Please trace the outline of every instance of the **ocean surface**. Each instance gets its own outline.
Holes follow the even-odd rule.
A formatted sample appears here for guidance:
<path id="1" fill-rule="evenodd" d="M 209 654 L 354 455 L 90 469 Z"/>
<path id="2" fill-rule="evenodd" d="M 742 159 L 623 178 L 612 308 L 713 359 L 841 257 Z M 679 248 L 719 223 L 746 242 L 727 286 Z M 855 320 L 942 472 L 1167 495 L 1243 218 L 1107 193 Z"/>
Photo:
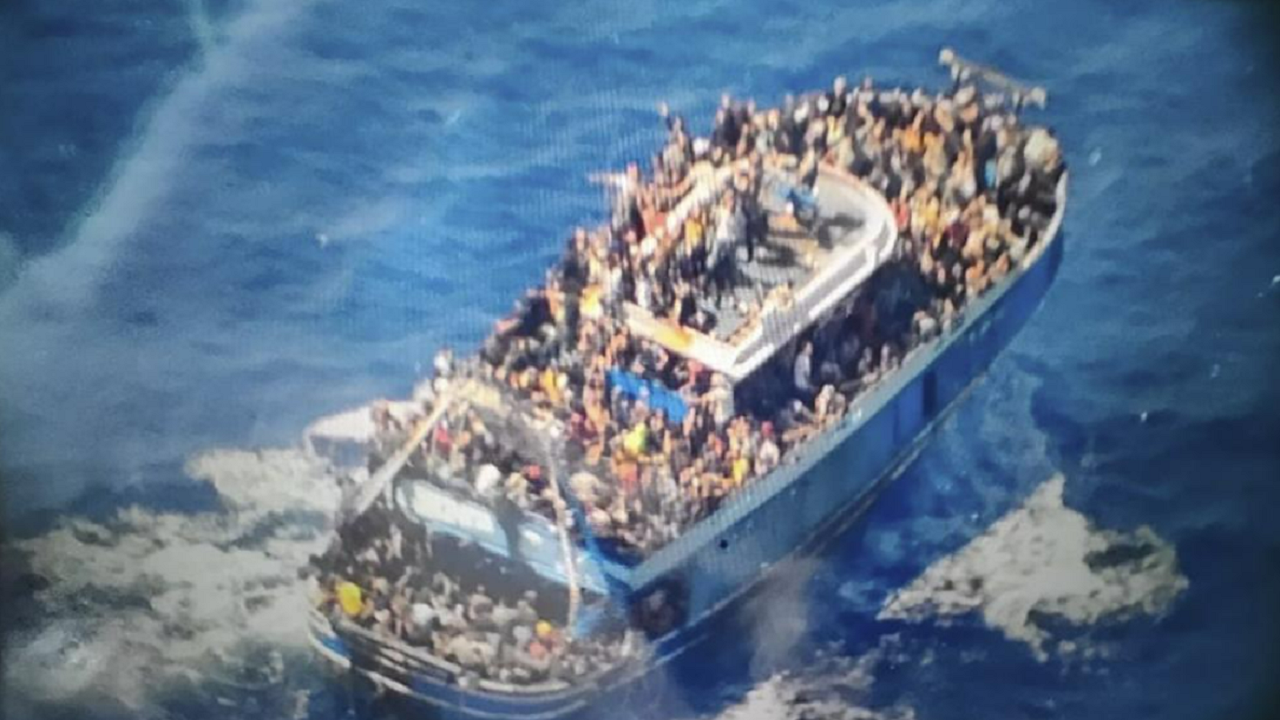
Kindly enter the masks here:
<path id="1" fill-rule="evenodd" d="M 557 256 L 568 228 L 603 217 L 603 196 L 586 174 L 648 158 L 662 136 L 654 106 L 663 99 L 705 131 L 722 90 L 771 103 L 844 74 L 890 84 L 946 86 L 935 56 L 943 44 L 1049 89 L 1049 107 L 1031 116 L 1057 130 L 1072 169 L 1064 264 L 1041 310 L 913 466 L 831 551 L 800 569 L 802 580 L 764 606 L 749 671 L 671 679 L 671 698 L 601 710 L 601 717 L 718 717 L 1111 718 L 1262 718 L 1274 710 L 1280 665 L 1280 117 L 1273 21 L 1258 4 L 1223 2 L 800 2 L 344 3 L 333 0 L 99 0 L 11 0 L 0 4 L 0 438 L 6 582 L 3 714 L 16 718 L 351 718 L 352 711 L 307 651 L 297 618 L 306 604 L 292 571 L 318 543 L 333 496 L 325 472 L 295 449 L 308 422 L 381 396 L 405 396 L 441 344 L 468 349 Z M 1062 562 L 1096 580 L 1071 538 L 1142 533 L 1176 561 L 1106 578 L 1131 600 L 1104 607 L 1086 592 L 1048 610 L 1030 587 L 987 598 L 975 613 L 886 612 L 901 590 L 927 586 L 940 560 L 981 556 L 990 533 L 1034 496 L 1053 507 L 1026 517 L 1060 542 Z"/>

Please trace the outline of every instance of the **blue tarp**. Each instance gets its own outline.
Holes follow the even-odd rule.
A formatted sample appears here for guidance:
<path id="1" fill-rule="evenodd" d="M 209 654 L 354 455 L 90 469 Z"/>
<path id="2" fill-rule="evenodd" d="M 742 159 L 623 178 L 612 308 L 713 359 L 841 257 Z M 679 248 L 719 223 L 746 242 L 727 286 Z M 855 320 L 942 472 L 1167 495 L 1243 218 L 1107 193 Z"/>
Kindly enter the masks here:
<path id="1" fill-rule="evenodd" d="M 608 380 L 611 388 L 616 387 L 630 397 L 638 398 L 646 394 L 648 406 L 652 409 L 663 410 L 670 419 L 677 423 L 683 422 L 687 409 L 686 401 L 677 393 L 654 381 L 645 380 L 629 372 L 614 367 L 608 373 Z"/>
<path id="2" fill-rule="evenodd" d="M 779 181 L 775 186 L 775 196 L 781 201 L 793 203 L 797 212 L 807 212 L 816 208 L 817 200 L 811 190 L 802 186 L 786 181 Z"/>

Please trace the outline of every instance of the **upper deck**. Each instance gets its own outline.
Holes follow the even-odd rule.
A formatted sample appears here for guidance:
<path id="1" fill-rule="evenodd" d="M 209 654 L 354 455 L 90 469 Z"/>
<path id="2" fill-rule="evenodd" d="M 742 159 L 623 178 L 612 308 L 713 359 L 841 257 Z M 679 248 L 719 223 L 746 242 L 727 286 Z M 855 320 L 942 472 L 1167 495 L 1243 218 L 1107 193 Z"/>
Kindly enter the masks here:
<path id="1" fill-rule="evenodd" d="M 704 310 L 716 318 L 715 326 L 708 334 L 655 316 L 629 302 L 625 307 L 625 319 L 633 335 L 658 343 L 673 352 L 725 375 L 734 383 L 745 378 L 859 286 L 892 256 L 898 239 L 893 215 L 883 196 L 853 176 L 824 165 L 816 183 L 816 218 L 811 231 L 783 220 L 785 201 L 777 191 L 785 181 L 780 170 L 768 171 L 763 196 L 771 220 L 766 241 L 750 260 L 744 245 L 736 249 L 737 282 L 718 310 L 708 296 L 700 300 Z M 692 201 L 680 205 L 668 221 L 677 222 L 692 209 Z M 706 175 L 704 183 L 720 182 L 719 176 Z M 700 197 L 701 186 L 690 197 Z"/>

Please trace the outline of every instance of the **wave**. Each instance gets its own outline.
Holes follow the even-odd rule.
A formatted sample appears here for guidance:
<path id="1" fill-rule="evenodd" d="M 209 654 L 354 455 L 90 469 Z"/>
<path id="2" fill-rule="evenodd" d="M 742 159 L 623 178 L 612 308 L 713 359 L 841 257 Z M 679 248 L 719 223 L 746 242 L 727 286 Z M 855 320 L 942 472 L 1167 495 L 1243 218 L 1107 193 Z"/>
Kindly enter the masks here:
<path id="1" fill-rule="evenodd" d="M 165 717 L 174 696 L 185 694 L 213 710 L 246 701 L 245 683 L 226 680 L 256 670 L 259 684 L 283 714 L 309 715 L 318 691 L 318 673 L 306 645 L 305 610 L 308 587 L 296 572 L 326 541 L 331 513 L 338 501 L 337 470 L 319 455 L 330 445 L 360 441 L 366 428 L 357 421 L 367 413 L 357 411 L 318 420 L 307 432 L 308 449 L 216 450 L 194 456 L 185 471 L 217 491 L 217 510 L 188 514 L 127 507 L 100 521 L 66 515 L 46 534 L 10 544 L 28 571 L 20 574 L 38 608 L 39 622 L 11 634 L 3 679 L 8 713 L 35 716 L 30 708 L 55 708 L 62 712 L 108 708 L 143 717 Z M 892 592 L 875 619 L 945 622 L 971 612 L 1044 658 L 1053 638 L 1042 622 L 1047 615 L 1086 625 L 1112 618 L 1164 613 L 1187 587 L 1172 548 L 1144 527 L 1130 533 L 1099 529 L 1063 503 L 1064 477 L 1058 475 L 1040 485 L 1023 504 L 997 520 L 962 549 L 933 563 L 913 582 Z M 915 710 L 901 703 L 888 705 L 872 695 L 877 669 L 927 661 L 928 652 L 887 633 L 869 651 L 853 655 L 831 649 L 802 664 L 796 661 L 808 628 L 815 562 L 799 562 L 782 590 L 747 605 L 756 651 L 749 675 L 759 678 L 740 700 L 717 715 L 720 720 L 789 719 L 830 720 L 915 718 Z M 996 404 L 1027 399 L 1028 384 L 1014 383 L 995 394 Z M 1064 657 L 1080 645 L 1064 639 L 1054 646 Z M 1043 449 L 1033 442 L 1022 450 L 1038 464 Z M 291 673 L 308 680 L 283 680 Z"/>
<path id="2" fill-rule="evenodd" d="M 1065 478 L 1060 474 L 1044 482 L 1019 508 L 1013 510 L 960 550 L 933 563 L 914 582 L 890 595 L 878 616 L 880 620 L 943 621 L 971 613 L 979 614 L 987 625 L 1001 631 L 1007 638 L 1026 643 L 1040 660 L 1048 659 L 1045 647 L 1053 638 L 1045 626 L 1051 617 L 1079 626 L 1143 614 L 1158 616 L 1165 614 L 1190 583 L 1180 572 L 1174 548 L 1145 525 L 1130 533 L 1095 528 L 1084 515 L 1063 505 Z M 1067 654 L 1079 648 L 1074 641 L 1062 641 L 1055 647 Z"/>
<path id="3" fill-rule="evenodd" d="M 198 455 L 186 465 L 190 476 L 210 483 L 218 493 L 220 510 L 191 514 L 153 511 L 134 506 L 118 510 L 114 516 L 100 522 L 66 516 L 47 534 L 17 542 L 7 549 L 23 563 L 42 620 L 36 628 L 12 630 L 4 671 L 7 712 L 23 707 L 103 707 L 150 714 L 168 689 L 183 683 L 200 683 L 233 674 L 257 656 L 284 653 L 305 657 L 306 585 L 298 580 L 297 570 L 327 542 L 328 519 L 340 495 L 329 464 L 301 450 L 243 451 L 221 450 Z"/>
<path id="4" fill-rule="evenodd" d="M 716 720 L 913 720 L 916 716 L 914 709 L 907 705 L 896 704 L 885 707 L 876 705 L 871 697 L 877 669 L 883 665 L 912 661 L 901 648 L 899 635 L 883 635 L 874 648 L 855 657 L 832 651 L 822 652 L 801 672 L 780 672 L 755 685 L 742 700 L 718 715 Z"/>

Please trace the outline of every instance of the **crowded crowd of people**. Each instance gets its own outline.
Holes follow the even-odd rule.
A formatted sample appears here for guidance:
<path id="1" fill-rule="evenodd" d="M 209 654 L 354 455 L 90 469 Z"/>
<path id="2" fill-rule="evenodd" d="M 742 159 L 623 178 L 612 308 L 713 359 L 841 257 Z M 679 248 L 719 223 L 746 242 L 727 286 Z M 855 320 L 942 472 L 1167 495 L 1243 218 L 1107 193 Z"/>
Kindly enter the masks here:
<path id="1" fill-rule="evenodd" d="M 339 530 L 338 536 L 323 555 L 311 558 L 320 591 L 317 608 L 333 621 L 346 622 L 425 650 L 459 667 L 461 677 L 524 685 L 541 682 L 568 682 L 616 665 L 631 652 L 632 644 L 625 629 L 577 637 L 565 627 L 564 588 L 531 576 L 511 563 L 503 563 L 442 536 L 434 536 L 382 500 Z"/>
<path id="2" fill-rule="evenodd" d="M 1014 271 L 1044 235 L 1055 211 L 1057 181 L 1064 169 L 1056 140 L 1044 129 L 1024 127 L 1006 102 L 963 83 L 940 95 L 876 88 L 869 80 L 853 88 L 839 77 L 829 91 L 787 98 L 781 107 L 764 110 L 724 95 L 708 137 L 695 137 L 682 118 L 661 107 L 668 138 L 646 174 L 633 162 L 615 182 L 609 223 L 572 232 L 561 260 L 485 341 L 477 360 L 456 362 L 447 352 L 436 359 L 435 395 L 442 398 L 453 378 L 464 373 L 479 376 L 565 427 L 562 488 L 542 461 L 508 447 L 474 410 L 448 411 L 406 468 L 487 500 L 568 523 L 579 540 L 586 534 L 623 559 L 644 557 L 716 510 L 731 495 L 784 463 L 798 445 L 842 420 L 855 397 L 896 369 L 913 350 L 954 326 L 968 305 Z M 704 332 L 715 332 L 720 307 L 746 279 L 737 264 L 761 251 L 778 225 L 805 228 L 821 218 L 803 215 L 823 165 L 853 175 L 885 195 L 900 235 L 895 257 L 862 288 L 844 299 L 761 371 L 768 391 L 737 399 L 728 378 L 630 331 L 626 318 L 633 308 L 660 320 Z M 354 618 L 432 649 L 487 677 L 547 678 L 545 659 L 574 644 L 549 627 L 549 637 L 518 598 L 486 601 L 415 569 L 401 541 L 386 537 L 364 544 L 377 554 L 398 553 L 400 571 L 370 575 L 365 565 L 329 568 L 330 603 L 341 608 L 342 581 L 365 592 Z M 680 413 L 648 394 L 628 392 L 610 379 L 619 370 L 680 397 Z M 404 439 L 407 430 L 383 414 L 376 418 L 388 449 Z M 883 300 L 889 285 L 909 291 L 905 321 Z M 558 499 L 565 490 L 580 505 L 586 526 L 564 515 Z M 781 208 L 766 195 L 766 176 L 786 178 Z M 468 645 L 482 631 L 499 640 L 484 653 Z M 431 618 L 427 632 L 415 618 Z M 478 619 L 496 615 L 511 622 Z"/>
<path id="3" fill-rule="evenodd" d="M 1056 181 L 1063 168 L 1056 142 L 1042 129 L 1025 129 L 1008 107 L 967 85 L 944 95 L 876 89 L 869 81 L 852 90 L 841 77 L 828 92 L 787 99 L 782 107 L 762 111 L 724 95 L 709 138 L 692 137 L 683 119 L 662 108 L 669 136 L 646 178 L 634 162 L 617 182 L 610 224 L 572 232 L 562 259 L 485 341 L 479 370 L 488 378 L 564 421 L 577 470 L 572 488 L 586 507 L 590 530 L 619 549 L 644 554 L 668 542 L 715 509 L 736 489 L 775 468 L 790 448 L 841 417 L 856 394 L 896 367 L 912 349 L 953 325 L 964 306 L 1009 273 L 1046 229 L 1054 210 Z M 697 331 L 715 328 L 715 309 L 742 278 L 735 265 L 769 241 L 770 218 L 762 187 L 766 171 L 785 174 L 800 194 L 811 193 L 823 163 L 860 177 L 887 197 L 901 237 L 893 264 L 913 268 L 926 290 L 907 327 L 877 321 L 874 287 L 839 306 L 794 344 L 778 397 L 761 404 L 766 412 L 734 413 L 733 391 L 724 377 L 631 332 L 625 322 L 624 303 Z M 475 417 L 451 418 L 438 428 L 422 454 L 445 457 L 444 476 L 550 516 L 546 469 L 509 455 Z M 688 407 L 680 419 L 609 383 L 613 368 L 674 390 Z M 452 359 L 436 367 L 447 380 Z"/>
<path id="4" fill-rule="evenodd" d="M 492 379 L 564 418 L 582 468 L 573 487 L 587 507 L 592 532 L 642 554 L 664 544 L 716 509 L 730 493 L 773 469 L 790 448 L 841 417 L 857 393 L 896 367 L 911 350 L 954 324 L 963 308 L 1013 270 L 1046 230 L 1055 206 L 1055 186 L 1063 167 L 1056 142 L 1045 130 L 1024 128 L 1005 104 L 967 85 L 943 95 L 876 89 L 869 81 L 851 89 L 841 77 L 829 92 L 788 99 L 781 108 L 762 110 L 724 95 L 709 138 L 692 137 L 683 119 L 662 108 L 669 135 L 647 178 L 632 163 L 617 186 L 610 223 L 572 233 L 562 261 L 487 341 L 481 356 Z M 784 174 L 801 194 L 811 194 L 823 164 L 849 172 L 885 194 L 901 235 L 894 264 L 913 269 L 926 291 L 906 326 L 877 322 L 875 292 L 864 292 L 835 310 L 795 343 L 778 403 L 763 403 L 765 412 L 734 413 L 733 392 L 725 378 L 631 332 L 624 320 L 624 302 L 686 327 L 709 332 L 724 296 L 743 279 L 735 264 L 769 242 L 771 218 L 761 185 L 767 172 Z M 609 371 L 617 368 L 672 389 L 687 401 L 688 410 L 680 421 L 609 384 Z M 695 198 L 700 182 L 713 190 Z M 795 214 L 794 201 L 782 213 Z"/>

